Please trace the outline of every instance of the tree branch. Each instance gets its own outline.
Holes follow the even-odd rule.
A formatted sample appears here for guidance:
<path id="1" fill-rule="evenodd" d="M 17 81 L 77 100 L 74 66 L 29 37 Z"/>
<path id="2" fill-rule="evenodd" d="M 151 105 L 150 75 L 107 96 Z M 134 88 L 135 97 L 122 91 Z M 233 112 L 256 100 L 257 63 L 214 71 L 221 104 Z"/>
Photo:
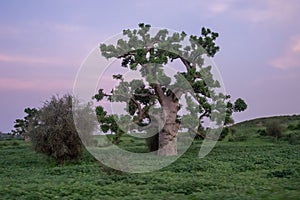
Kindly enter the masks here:
<path id="1" fill-rule="evenodd" d="M 148 94 L 144 93 L 145 94 L 133 94 L 134 96 L 141 97 L 152 97 L 156 96 L 152 94 Z"/>
<path id="2" fill-rule="evenodd" d="M 158 82 L 156 85 L 155 83 L 154 89 L 159 98 L 158 99 L 158 100 L 163 107 L 164 105 L 164 98 L 167 96 L 165 96 L 160 84 Z"/>
<path id="3" fill-rule="evenodd" d="M 208 114 L 210 112 L 207 110 L 205 110 L 205 112 L 199 116 L 199 120 L 200 120 Z"/>
<path id="4" fill-rule="evenodd" d="M 135 56 L 136 55 L 135 50 L 133 51 L 131 51 L 124 54 L 116 57 L 116 58 L 121 59 L 119 58 L 124 58 L 128 56 Z"/>
<path id="5" fill-rule="evenodd" d="M 186 68 L 188 70 L 194 66 L 191 66 L 191 63 L 185 59 L 180 56 L 177 57 L 180 58 L 181 62 L 182 61 Z"/>
<path id="6" fill-rule="evenodd" d="M 142 108 L 140 103 L 133 98 L 131 98 L 131 99 L 137 107 L 138 109 L 138 119 L 136 120 L 137 122 L 143 119 L 144 117 L 144 112 Z"/>
<path id="7" fill-rule="evenodd" d="M 195 130 L 193 127 L 189 126 L 187 127 L 189 131 L 193 132 L 194 134 L 198 135 L 203 139 L 205 139 L 206 136 L 201 133 L 200 132 Z"/>

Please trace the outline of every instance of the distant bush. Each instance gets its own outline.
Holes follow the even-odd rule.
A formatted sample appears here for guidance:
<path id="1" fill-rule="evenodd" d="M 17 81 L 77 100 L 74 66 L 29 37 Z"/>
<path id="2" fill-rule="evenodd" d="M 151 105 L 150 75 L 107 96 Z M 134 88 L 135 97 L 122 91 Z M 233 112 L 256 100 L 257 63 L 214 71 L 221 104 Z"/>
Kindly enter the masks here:
<path id="1" fill-rule="evenodd" d="M 266 129 L 258 129 L 257 132 L 260 136 L 267 136 L 268 135 Z"/>
<path id="2" fill-rule="evenodd" d="M 239 142 L 246 141 L 248 138 L 248 136 L 243 134 L 233 134 L 235 135 L 231 135 L 228 139 L 229 142 Z"/>
<path id="3" fill-rule="evenodd" d="M 231 127 L 230 129 L 230 133 L 228 135 L 228 141 L 231 142 L 239 142 L 246 141 L 249 137 L 248 135 L 243 132 L 243 133 L 236 132 L 238 131 L 236 129 Z"/>
<path id="4" fill-rule="evenodd" d="M 58 163 L 62 163 L 68 160 L 76 160 L 81 157 L 83 148 L 83 144 L 77 132 L 73 119 L 72 106 L 72 102 L 73 98 L 69 95 L 66 95 L 61 98 L 54 96 L 49 100 L 51 101 L 46 101 L 41 109 L 39 109 L 34 117 L 34 120 L 29 120 L 28 130 L 28 134 L 32 142 L 33 148 L 36 151 L 47 155 L 54 158 Z M 87 135 L 92 133 L 95 129 L 95 125 L 92 121 L 86 120 L 88 115 L 90 115 L 94 112 L 90 105 L 87 105 L 83 108 L 76 113 L 75 117 L 81 117 L 81 124 L 78 126 L 84 128 Z M 84 138 L 87 139 L 88 137 Z"/>
<path id="5" fill-rule="evenodd" d="M 295 130 L 300 130 L 300 122 L 297 124 L 292 124 L 288 125 L 287 129 L 288 127 L 288 130 L 294 131 Z"/>
<path id="6" fill-rule="evenodd" d="M 236 129 L 232 127 L 224 127 L 221 132 L 218 140 L 221 141 L 225 139 L 228 135 L 232 135 L 231 136 L 235 135 L 236 131 Z"/>
<path id="7" fill-rule="evenodd" d="M 296 129 L 295 125 L 293 124 L 289 124 L 287 128 L 287 129 L 292 131 Z"/>
<path id="8" fill-rule="evenodd" d="M 20 144 L 16 141 L 14 141 L 10 144 L 13 146 L 19 146 Z"/>
<path id="9" fill-rule="evenodd" d="M 267 124 L 267 128 L 266 131 L 268 136 L 271 136 L 277 139 L 281 137 L 282 137 L 282 128 L 281 124 L 277 121 L 272 121 Z"/>
<path id="10" fill-rule="evenodd" d="M 8 140 L 4 141 L 1 141 L 0 143 L 0 147 L 9 146 L 18 146 L 21 144 L 16 140 Z"/>
<path id="11" fill-rule="evenodd" d="M 296 133 L 292 133 L 287 136 L 288 142 L 289 144 L 294 145 L 300 144 L 300 135 L 297 135 Z"/>

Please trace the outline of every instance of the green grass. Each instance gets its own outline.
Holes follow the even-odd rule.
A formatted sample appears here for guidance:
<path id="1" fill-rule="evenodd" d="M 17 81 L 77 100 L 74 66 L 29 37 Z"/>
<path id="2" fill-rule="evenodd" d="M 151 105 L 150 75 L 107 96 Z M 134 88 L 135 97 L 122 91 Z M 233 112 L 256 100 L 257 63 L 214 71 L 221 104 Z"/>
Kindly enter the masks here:
<path id="1" fill-rule="evenodd" d="M 286 142 L 275 143 L 270 140 L 253 138 L 243 142 L 219 142 L 210 154 L 201 160 L 197 157 L 200 147 L 200 141 L 195 142 L 187 152 L 173 164 L 159 171 L 141 174 L 109 174 L 104 172 L 104 168 L 86 152 L 80 163 L 67 163 L 62 166 L 57 166 L 53 160 L 32 151 L 28 143 L 21 141 L 0 141 L 0 199 L 105 199 L 120 199 L 124 200 L 139 199 L 299 199 L 300 193 L 300 145 L 290 145 Z M 128 142 L 133 148 L 143 151 L 144 145 L 141 141 L 135 142 L 128 138 L 123 138 L 123 142 Z"/>
<path id="2" fill-rule="evenodd" d="M 289 126 L 297 126 L 300 122 L 300 115 L 294 115 L 290 116 L 275 116 L 271 117 L 259 118 L 242 122 L 235 124 L 230 127 L 234 132 L 235 133 L 230 133 L 225 139 L 225 141 L 246 141 L 248 142 L 253 141 L 256 143 L 258 143 L 262 141 L 274 141 L 274 138 L 269 137 L 265 137 L 260 134 L 260 131 L 266 131 L 266 129 L 267 125 L 273 121 L 277 123 L 279 123 L 282 128 L 282 137 L 279 142 L 285 141 L 289 141 L 290 139 L 290 143 L 296 144 L 300 144 L 300 129 L 291 130 L 290 131 Z"/>
<path id="3" fill-rule="evenodd" d="M 241 122 L 234 125 L 236 127 L 244 128 L 248 127 L 249 128 L 253 128 L 261 126 L 264 126 L 270 122 L 275 120 L 282 124 L 282 125 L 287 126 L 290 124 L 298 124 L 296 123 L 300 122 L 300 115 L 288 115 L 284 116 L 277 116 L 258 118 Z"/>

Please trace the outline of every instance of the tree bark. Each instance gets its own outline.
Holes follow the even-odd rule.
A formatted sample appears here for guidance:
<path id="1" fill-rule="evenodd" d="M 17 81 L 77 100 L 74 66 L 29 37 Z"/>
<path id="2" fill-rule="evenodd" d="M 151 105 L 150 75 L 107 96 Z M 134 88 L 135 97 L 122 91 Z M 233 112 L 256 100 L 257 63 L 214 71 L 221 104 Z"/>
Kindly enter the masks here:
<path id="1" fill-rule="evenodd" d="M 166 105 L 163 107 L 165 114 L 165 123 L 162 130 L 159 133 L 159 143 L 158 147 L 159 147 L 158 151 L 158 155 L 161 156 L 170 156 L 177 155 L 177 133 L 179 129 L 179 123 L 176 122 L 176 120 L 178 109 L 178 102 L 170 102 L 170 103 Z"/>

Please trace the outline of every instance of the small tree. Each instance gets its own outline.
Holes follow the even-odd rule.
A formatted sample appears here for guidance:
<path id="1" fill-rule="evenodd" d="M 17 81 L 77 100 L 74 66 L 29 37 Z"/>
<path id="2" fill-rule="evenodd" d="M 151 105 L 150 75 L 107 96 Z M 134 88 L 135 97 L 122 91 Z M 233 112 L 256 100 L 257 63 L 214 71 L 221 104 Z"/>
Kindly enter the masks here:
<path id="1" fill-rule="evenodd" d="M 65 95 L 61 98 L 54 96 L 48 101 L 44 102 L 43 107 L 38 110 L 34 116 L 34 118 L 29 118 L 25 133 L 29 135 L 31 139 L 33 148 L 36 151 L 47 155 L 54 158 L 58 163 L 62 163 L 67 160 L 77 160 L 82 155 L 83 145 L 82 141 L 77 132 L 76 127 L 73 120 L 72 103 L 73 98 L 69 95 Z M 80 124 L 81 128 L 84 126 L 86 134 L 91 134 L 95 130 L 96 124 L 91 120 L 83 120 L 94 112 L 90 104 L 79 108 L 75 116 L 76 117 L 81 117 L 84 124 Z M 85 134 L 85 139 L 89 138 Z"/>
<path id="2" fill-rule="evenodd" d="M 16 119 L 14 123 L 15 123 L 14 127 L 15 129 L 11 132 L 15 135 L 20 135 L 27 136 L 26 133 L 27 131 L 28 133 L 28 129 L 29 123 L 32 127 L 36 121 L 36 115 L 38 110 L 35 108 L 25 108 L 24 111 L 26 113 L 26 117 L 25 115 L 24 119 Z"/>

